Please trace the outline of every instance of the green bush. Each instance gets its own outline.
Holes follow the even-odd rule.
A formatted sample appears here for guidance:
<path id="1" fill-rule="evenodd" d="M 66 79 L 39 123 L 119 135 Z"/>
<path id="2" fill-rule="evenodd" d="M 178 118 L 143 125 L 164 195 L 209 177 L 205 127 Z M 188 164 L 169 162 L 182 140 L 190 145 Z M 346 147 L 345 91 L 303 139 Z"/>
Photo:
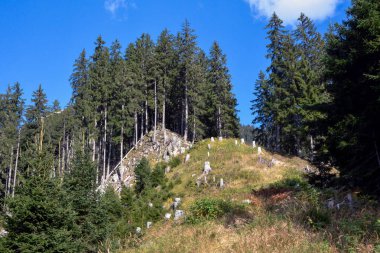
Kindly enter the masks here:
<path id="1" fill-rule="evenodd" d="M 227 214 L 230 214 L 242 209 L 244 207 L 235 205 L 232 202 L 218 199 L 204 198 L 206 199 L 202 199 L 196 200 L 190 208 L 190 214 L 187 219 L 187 223 L 197 223 L 206 220 L 212 220 L 223 217 Z"/>
<path id="2" fill-rule="evenodd" d="M 181 163 L 181 159 L 178 157 L 173 157 L 168 163 L 168 164 L 172 169 L 180 165 Z"/>

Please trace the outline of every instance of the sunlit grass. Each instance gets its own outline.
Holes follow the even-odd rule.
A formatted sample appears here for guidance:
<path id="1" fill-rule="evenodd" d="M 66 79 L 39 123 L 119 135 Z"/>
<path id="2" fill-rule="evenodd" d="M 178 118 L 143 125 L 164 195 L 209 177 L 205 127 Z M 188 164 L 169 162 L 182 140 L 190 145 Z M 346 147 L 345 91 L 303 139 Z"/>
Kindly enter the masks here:
<path id="1" fill-rule="evenodd" d="M 138 247 L 126 249 L 122 252 L 336 252 L 341 251 L 364 252 L 373 252 L 378 245 L 378 236 L 380 229 L 376 233 L 376 217 L 380 217 L 378 209 L 373 206 L 364 206 L 354 214 L 348 210 L 334 211 L 325 210 L 325 199 L 332 194 L 329 190 L 319 190 L 309 185 L 303 174 L 303 169 L 308 164 L 304 160 L 294 157 L 284 157 L 272 154 L 264 150 L 263 157 L 268 160 L 274 158 L 281 162 L 277 165 L 272 167 L 259 163 L 257 149 L 247 145 L 241 144 L 236 145 L 233 139 L 212 142 L 205 140 L 195 145 L 189 152 L 191 155 L 190 162 L 182 163 L 167 175 L 170 180 L 176 180 L 180 182 L 174 186 L 173 191 L 175 195 L 181 197 L 183 201 L 181 207 L 187 215 L 191 215 L 190 210 L 196 200 L 205 199 L 219 199 L 228 201 L 244 207 L 244 213 L 227 214 L 217 219 L 191 224 L 180 222 L 169 221 L 156 224 L 137 243 Z M 208 185 L 196 186 L 196 178 L 201 175 L 205 161 L 209 161 L 213 170 L 207 177 Z M 221 190 L 218 184 L 221 177 L 226 185 Z M 352 223 L 354 227 L 350 228 L 349 218 L 356 220 Z M 251 204 L 243 204 L 243 200 L 250 200 Z M 170 206 L 171 201 L 167 200 L 166 207 Z M 185 153 L 179 158 L 184 161 Z M 211 150 L 208 150 L 207 144 L 211 144 Z M 211 153 L 209 158 L 207 152 Z"/>

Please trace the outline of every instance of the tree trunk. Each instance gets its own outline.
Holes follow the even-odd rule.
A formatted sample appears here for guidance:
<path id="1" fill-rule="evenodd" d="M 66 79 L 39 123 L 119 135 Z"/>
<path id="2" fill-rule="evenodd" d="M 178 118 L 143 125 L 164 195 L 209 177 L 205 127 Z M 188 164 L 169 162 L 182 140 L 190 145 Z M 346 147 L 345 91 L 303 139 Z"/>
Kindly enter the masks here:
<path id="1" fill-rule="evenodd" d="M 59 176 L 62 176 L 61 169 L 61 137 L 59 138 L 58 147 L 58 168 Z"/>
<path id="2" fill-rule="evenodd" d="M 218 110 L 218 121 L 217 119 L 218 123 L 217 121 L 218 125 L 218 133 L 221 138 L 222 136 L 222 130 L 221 115 L 221 109 L 219 105 Z"/>
<path id="3" fill-rule="evenodd" d="M 92 161 L 95 162 L 96 148 L 95 134 L 94 134 L 92 138 L 93 138 L 93 142 L 92 155 Z M 94 119 L 94 131 L 95 133 L 96 126 L 96 119 Z"/>
<path id="4" fill-rule="evenodd" d="M 184 140 L 187 141 L 188 135 L 188 108 L 189 110 L 188 101 L 188 91 L 187 82 L 185 85 L 185 111 L 184 128 Z"/>
<path id="5" fill-rule="evenodd" d="M 194 144 L 196 136 L 196 122 L 195 111 L 194 109 L 193 122 L 193 130 L 192 143 Z"/>
<path id="6" fill-rule="evenodd" d="M 157 84 L 155 79 L 154 81 L 154 105 L 155 109 L 154 116 L 154 131 L 153 140 L 155 143 L 156 139 L 156 135 L 157 121 Z"/>
<path id="7" fill-rule="evenodd" d="M 122 105 L 122 122 L 121 131 L 120 140 L 121 138 L 120 143 L 120 162 L 122 161 L 124 154 L 123 156 L 124 136 L 124 105 Z"/>
<path id="8" fill-rule="evenodd" d="M 69 145 L 69 135 L 67 135 L 66 138 L 66 170 L 69 170 L 69 162 L 70 158 Z M 64 172 L 65 174 L 65 171 Z"/>
<path id="9" fill-rule="evenodd" d="M 14 197 L 16 185 L 17 179 L 18 162 L 19 155 L 20 149 L 20 135 L 21 129 L 19 129 L 18 132 L 18 138 L 17 145 L 16 158 L 14 172 L 14 177 L 13 184 L 12 197 Z"/>
<path id="10" fill-rule="evenodd" d="M 107 138 L 107 105 L 105 106 L 104 117 L 104 128 L 103 145 L 103 178 L 105 181 L 106 177 L 106 160 Z"/>
<path id="11" fill-rule="evenodd" d="M 141 116 L 141 128 L 140 139 L 142 139 L 144 135 L 144 121 L 143 123 L 144 117 L 144 111 L 142 111 Z"/>
<path id="12" fill-rule="evenodd" d="M 112 133 L 112 129 L 111 127 L 110 134 L 108 149 L 108 154 L 107 169 L 106 177 L 107 179 L 110 171 L 110 167 L 111 153 L 111 147 Z"/>
<path id="13" fill-rule="evenodd" d="M 145 134 L 149 133 L 148 132 L 148 122 L 149 124 L 148 119 L 148 101 L 146 97 L 145 104 Z M 148 93 L 145 95 L 148 96 Z"/>
<path id="14" fill-rule="evenodd" d="M 5 195 L 9 195 L 7 194 L 10 193 L 12 174 L 13 159 L 13 155 L 14 151 L 13 148 L 14 148 L 12 144 L 11 151 L 11 157 L 9 166 L 8 175 L 8 179 L 6 181 L 6 188 Z"/>
<path id="15" fill-rule="evenodd" d="M 136 145 L 138 141 L 138 120 L 137 113 L 135 110 L 134 114 L 135 128 L 135 140 L 134 145 Z"/>
<path id="16" fill-rule="evenodd" d="M 162 129 L 164 132 L 164 143 L 166 143 L 166 128 L 165 124 L 166 118 L 166 91 L 164 87 L 163 98 L 163 107 L 162 124 Z"/>
<path id="17" fill-rule="evenodd" d="M 65 125 L 65 121 L 64 123 L 63 132 L 62 148 L 62 175 L 64 174 L 65 170 L 66 161 L 65 156 L 66 155 L 65 152 L 65 147 L 64 145 L 66 141 Z"/>

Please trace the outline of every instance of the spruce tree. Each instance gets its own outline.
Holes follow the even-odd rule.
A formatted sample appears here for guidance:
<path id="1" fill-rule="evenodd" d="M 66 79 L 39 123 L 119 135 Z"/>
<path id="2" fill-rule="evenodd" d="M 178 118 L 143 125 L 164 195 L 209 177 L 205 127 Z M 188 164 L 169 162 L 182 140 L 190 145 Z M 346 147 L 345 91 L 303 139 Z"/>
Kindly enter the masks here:
<path id="1" fill-rule="evenodd" d="M 214 129 L 213 134 L 220 136 L 230 137 L 234 137 L 238 135 L 239 125 L 236 113 L 236 108 L 237 102 L 232 92 L 232 86 L 226 60 L 226 55 L 222 51 L 218 43 L 214 42 L 210 51 L 209 72 L 209 81 L 211 85 L 211 90 L 210 99 L 212 103 L 212 113 Z"/>
<path id="2" fill-rule="evenodd" d="M 338 166 L 343 176 L 351 177 L 353 182 L 368 190 L 380 192 L 379 183 L 380 175 L 379 171 L 380 163 L 379 147 L 380 143 L 380 127 L 378 117 L 380 113 L 380 91 L 379 87 L 380 73 L 380 20 L 379 16 L 380 8 L 380 2 L 373 0 L 354 0 L 352 6 L 348 11 L 346 20 L 341 25 L 336 25 L 327 36 L 326 74 L 328 82 L 327 87 L 333 98 L 327 109 L 328 117 L 328 146 L 329 155 L 333 158 L 334 164 Z"/>

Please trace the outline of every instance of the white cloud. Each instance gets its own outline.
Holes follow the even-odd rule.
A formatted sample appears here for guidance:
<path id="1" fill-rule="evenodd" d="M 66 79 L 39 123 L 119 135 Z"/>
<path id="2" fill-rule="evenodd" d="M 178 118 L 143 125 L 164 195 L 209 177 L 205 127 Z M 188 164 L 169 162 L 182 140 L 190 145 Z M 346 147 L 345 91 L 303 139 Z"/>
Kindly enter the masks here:
<path id="1" fill-rule="evenodd" d="M 302 11 L 305 15 L 314 20 L 323 20 L 330 16 L 334 14 L 336 6 L 341 0 L 244 0 L 248 2 L 253 12 L 260 16 L 269 17 L 275 12 L 283 20 L 285 25 L 294 25 L 294 24 Z"/>
<path id="2" fill-rule="evenodd" d="M 126 1 L 124 0 L 106 0 L 104 3 L 104 5 L 105 9 L 111 13 L 111 14 L 115 15 L 118 10 L 121 9 L 127 9 L 128 7 L 128 5 Z"/>

